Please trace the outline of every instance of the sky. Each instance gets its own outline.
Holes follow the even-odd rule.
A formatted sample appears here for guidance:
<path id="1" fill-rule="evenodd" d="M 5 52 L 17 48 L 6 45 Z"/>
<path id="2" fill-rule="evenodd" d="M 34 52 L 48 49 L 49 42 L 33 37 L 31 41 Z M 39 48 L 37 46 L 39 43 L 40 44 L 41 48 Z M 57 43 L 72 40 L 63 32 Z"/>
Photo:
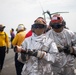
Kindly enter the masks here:
<path id="1" fill-rule="evenodd" d="M 75 25 L 76 21 L 75 23 L 76 19 L 76 0 L 0 0 L 0 24 L 4 24 L 2 25 L 6 26 L 5 30 L 10 37 L 10 29 L 13 28 L 14 28 L 15 31 L 17 27 L 19 24 L 24 24 L 26 28 L 26 32 L 28 32 L 30 30 L 31 26 L 34 22 L 34 21 L 36 18 L 41 16 L 42 18 L 43 16 L 43 14 L 42 14 L 44 10 L 46 12 L 48 10 L 51 12 L 49 13 L 60 12 L 70 12 L 68 13 L 62 13 L 59 15 L 63 16 L 63 17 L 66 22 L 66 26 L 71 30 L 74 32 L 76 32 L 76 25 L 75 27 L 76 23 Z M 50 20 L 48 15 L 46 14 L 45 13 L 47 24 L 48 24 Z"/>

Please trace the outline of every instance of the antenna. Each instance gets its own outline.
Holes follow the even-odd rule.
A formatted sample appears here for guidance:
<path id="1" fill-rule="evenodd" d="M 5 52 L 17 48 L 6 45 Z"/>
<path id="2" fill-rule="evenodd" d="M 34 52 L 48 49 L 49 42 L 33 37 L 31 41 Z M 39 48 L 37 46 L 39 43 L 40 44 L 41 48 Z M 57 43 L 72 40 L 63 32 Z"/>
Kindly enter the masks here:
<path id="1" fill-rule="evenodd" d="M 41 4 L 39 0 L 39 2 L 40 6 L 42 10 L 45 21 L 46 21 L 45 13 Z"/>

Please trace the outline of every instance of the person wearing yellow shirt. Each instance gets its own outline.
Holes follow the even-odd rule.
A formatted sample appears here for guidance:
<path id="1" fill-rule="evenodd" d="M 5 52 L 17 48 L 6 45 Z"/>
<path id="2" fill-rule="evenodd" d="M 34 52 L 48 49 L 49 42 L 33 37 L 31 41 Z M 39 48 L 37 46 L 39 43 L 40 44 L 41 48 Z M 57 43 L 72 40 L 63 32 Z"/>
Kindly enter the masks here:
<path id="1" fill-rule="evenodd" d="M 14 46 L 16 45 L 20 46 L 23 41 L 25 38 L 25 33 L 26 35 L 25 31 L 26 29 L 24 25 L 23 24 L 19 24 L 16 30 L 17 32 L 17 33 L 14 38 L 12 42 L 13 47 Z M 15 53 L 15 66 L 17 75 L 21 75 L 21 72 L 24 64 L 17 60 L 18 58 L 18 53 Z"/>
<path id="2" fill-rule="evenodd" d="M 6 51 L 8 54 L 9 50 L 9 45 L 10 47 L 9 43 L 9 39 L 7 34 L 8 33 L 4 32 L 5 25 L 4 27 L 1 23 L 0 26 L 0 73 L 2 71 L 4 62 L 5 56 Z"/>

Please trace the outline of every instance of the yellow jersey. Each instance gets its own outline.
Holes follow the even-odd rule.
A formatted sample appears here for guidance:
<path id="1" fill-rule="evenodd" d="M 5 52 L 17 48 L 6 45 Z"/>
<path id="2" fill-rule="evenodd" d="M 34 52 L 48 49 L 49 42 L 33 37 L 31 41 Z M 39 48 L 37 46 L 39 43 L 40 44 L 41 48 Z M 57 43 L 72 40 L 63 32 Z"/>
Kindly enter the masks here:
<path id="1" fill-rule="evenodd" d="M 0 47 L 4 46 L 9 47 L 10 46 L 9 39 L 8 35 L 3 31 L 1 32 L 0 30 Z"/>
<path id="2" fill-rule="evenodd" d="M 16 45 L 20 46 L 23 41 L 25 38 L 25 31 L 20 31 L 22 32 L 17 33 L 15 37 L 12 42 L 12 45 Z"/>

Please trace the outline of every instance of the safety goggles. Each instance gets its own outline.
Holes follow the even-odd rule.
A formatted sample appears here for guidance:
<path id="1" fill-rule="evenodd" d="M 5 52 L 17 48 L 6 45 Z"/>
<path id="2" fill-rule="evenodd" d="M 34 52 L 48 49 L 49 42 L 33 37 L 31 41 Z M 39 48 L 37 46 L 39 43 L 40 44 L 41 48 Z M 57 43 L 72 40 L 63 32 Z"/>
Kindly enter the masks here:
<path id="1" fill-rule="evenodd" d="M 43 29 L 41 28 L 46 28 L 46 25 L 40 24 L 33 24 L 32 27 L 36 29 L 38 28 Z"/>
<path id="2" fill-rule="evenodd" d="M 50 26 L 54 29 L 58 29 L 62 27 L 63 26 L 65 26 L 61 24 L 57 24 L 57 23 Z"/>

